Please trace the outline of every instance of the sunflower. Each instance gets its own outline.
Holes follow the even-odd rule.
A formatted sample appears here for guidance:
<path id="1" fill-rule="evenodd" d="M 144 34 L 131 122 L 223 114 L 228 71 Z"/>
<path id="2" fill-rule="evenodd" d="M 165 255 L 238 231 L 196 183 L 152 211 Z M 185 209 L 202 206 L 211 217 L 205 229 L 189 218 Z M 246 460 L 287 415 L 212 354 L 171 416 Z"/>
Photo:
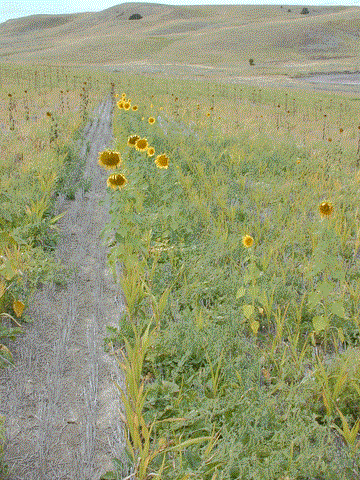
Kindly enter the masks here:
<path id="1" fill-rule="evenodd" d="M 330 217 L 333 212 L 333 207 L 331 203 L 327 202 L 322 202 L 319 207 L 319 211 L 321 216 L 324 217 Z"/>
<path id="2" fill-rule="evenodd" d="M 133 135 L 129 137 L 127 143 L 128 146 L 135 147 L 136 142 L 141 138 L 137 135 Z"/>
<path id="3" fill-rule="evenodd" d="M 253 238 L 249 235 L 245 235 L 242 240 L 243 244 L 246 248 L 250 248 L 253 244 Z"/>
<path id="4" fill-rule="evenodd" d="M 123 101 L 119 101 L 118 100 L 117 105 L 119 109 L 123 109 L 124 105 Z"/>
<path id="5" fill-rule="evenodd" d="M 154 155 L 155 154 L 155 150 L 154 147 L 148 147 L 147 151 L 147 155 L 150 157 Z"/>
<path id="6" fill-rule="evenodd" d="M 110 187 L 115 190 L 118 188 L 119 190 L 125 186 L 128 182 L 126 178 L 121 174 L 114 174 L 110 175 L 107 181 L 107 186 Z"/>
<path id="7" fill-rule="evenodd" d="M 123 107 L 125 110 L 129 110 L 130 108 L 130 102 L 128 101 L 126 102 L 124 102 Z"/>
<path id="8" fill-rule="evenodd" d="M 149 117 L 148 122 L 150 124 L 154 124 L 155 122 L 155 118 L 153 117 Z"/>
<path id="9" fill-rule="evenodd" d="M 122 161 L 121 156 L 119 152 L 108 150 L 106 150 L 102 152 L 99 152 L 98 163 L 103 167 L 107 169 L 113 169 L 117 167 L 121 164 Z"/>
<path id="10" fill-rule="evenodd" d="M 148 147 L 148 143 L 146 138 L 141 138 L 136 141 L 135 146 L 136 150 L 142 152 L 146 151 Z"/>
<path id="11" fill-rule="evenodd" d="M 133 107 L 132 105 L 132 110 L 135 111 L 139 110 L 138 109 L 138 106 L 134 105 Z"/>
<path id="12" fill-rule="evenodd" d="M 162 154 L 157 156 L 155 162 L 158 168 L 163 168 L 167 169 L 168 167 L 169 162 L 169 158 L 164 154 Z"/>

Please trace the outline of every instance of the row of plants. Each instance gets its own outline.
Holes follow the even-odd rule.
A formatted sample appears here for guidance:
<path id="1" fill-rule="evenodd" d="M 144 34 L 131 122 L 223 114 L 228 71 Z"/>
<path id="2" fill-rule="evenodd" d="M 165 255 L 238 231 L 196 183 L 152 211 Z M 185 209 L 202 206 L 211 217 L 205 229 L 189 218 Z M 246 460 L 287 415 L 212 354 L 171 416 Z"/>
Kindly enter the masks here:
<path id="1" fill-rule="evenodd" d="M 358 335 L 357 259 L 351 247 L 359 245 L 351 199 L 357 198 L 356 183 L 351 182 L 350 171 L 333 172 L 328 164 L 317 161 L 290 142 L 268 147 L 268 142 L 253 142 L 245 135 L 229 136 L 201 123 L 191 140 L 174 130 L 165 136 L 158 123 L 160 115 L 153 105 L 139 105 L 124 94 L 119 100 L 114 126 L 118 142 L 115 151 L 99 152 L 99 162 L 105 169 L 115 169 L 107 181 L 111 221 L 102 234 L 110 248 L 109 263 L 116 278 L 116 261 L 124 265 L 121 282 L 127 307 L 117 329 L 108 327 L 112 335 L 105 340 L 119 349 L 126 377 L 127 395 L 122 391 L 125 413 L 122 418 L 127 427 L 127 454 L 132 466 L 127 473 L 138 479 L 150 478 L 267 479 L 358 478 L 358 373 L 355 354 L 350 357 Z M 333 186 L 342 181 L 347 182 L 348 197 Z M 325 362 L 328 353 L 338 358 L 329 368 Z M 102 478 L 115 478 L 115 471 Z M 345 345 L 347 356 L 339 354 Z"/>

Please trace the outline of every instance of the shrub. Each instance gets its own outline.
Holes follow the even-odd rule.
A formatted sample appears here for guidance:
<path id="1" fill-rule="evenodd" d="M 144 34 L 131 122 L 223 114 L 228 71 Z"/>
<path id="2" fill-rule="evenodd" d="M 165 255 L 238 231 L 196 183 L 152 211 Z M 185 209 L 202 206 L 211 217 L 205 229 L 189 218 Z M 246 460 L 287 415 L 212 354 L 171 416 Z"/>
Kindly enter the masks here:
<path id="1" fill-rule="evenodd" d="M 143 17 L 140 14 L 136 13 L 137 14 L 132 14 L 129 18 L 129 20 L 135 20 L 140 19 Z"/>
<path id="2" fill-rule="evenodd" d="M 303 8 L 300 13 L 303 14 L 309 14 L 309 9 L 307 7 L 303 7 Z"/>

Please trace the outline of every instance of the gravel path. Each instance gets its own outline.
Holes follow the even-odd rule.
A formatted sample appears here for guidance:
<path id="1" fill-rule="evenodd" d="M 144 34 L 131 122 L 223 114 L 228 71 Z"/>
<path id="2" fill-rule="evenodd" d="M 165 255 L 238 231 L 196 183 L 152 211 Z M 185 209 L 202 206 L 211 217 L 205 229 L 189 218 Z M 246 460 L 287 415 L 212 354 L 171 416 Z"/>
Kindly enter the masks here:
<path id="1" fill-rule="evenodd" d="M 119 316 L 125 305 L 115 302 L 121 295 L 106 265 L 107 248 L 101 245 L 100 232 L 110 219 L 107 205 L 99 206 L 97 202 L 105 196 L 107 172 L 97 164 L 98 151 L 113 147 L 112 126 L 113 101 L 110 95 L 99 106 L 95 113 L 96 119 L 87 125 L 81 155 L 85 156 L 87 141 L 92 147 L 86 159 L 85 176 L 92 179 L 91 189 L 85 194 L 79 189 L 73 202 L 58 196 L 56 212 L 69 210 L 59 223 L 62 237 L 55 253 L 64 264 L 78 269 L 66 287 L 60 288 L 50 284 L 37 291 L 29 312 L 35 323 L 24 326 L 25 334 L 19 336 L 11 345 L 16 367 L 0 371 L 0 414 L 6 417 L 6 438 L 4 462 L 9 466 L 9 480 L 97 480 L 108 470 L 114 470 L 112 458 L 124 459 L 125 435 L 118 413 L 121 406 L 119 392 L 114 385 L 113 379 L 124 389 L 124 376 L 114 358 L 103 351 L 103 339 L 107 334 L 106 325 L 118 326 Z"/>

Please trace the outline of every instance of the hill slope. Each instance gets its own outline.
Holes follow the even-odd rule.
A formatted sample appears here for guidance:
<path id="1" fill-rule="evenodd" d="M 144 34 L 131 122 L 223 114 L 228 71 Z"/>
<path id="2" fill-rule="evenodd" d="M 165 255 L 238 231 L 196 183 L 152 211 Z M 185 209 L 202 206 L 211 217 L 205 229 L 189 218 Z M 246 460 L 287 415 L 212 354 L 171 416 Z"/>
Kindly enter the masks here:
<path id="1" fill-rule="evenodd" d="M 325 65 L 336 60 L 344 68 L 353 69 L 357 67 L 360 38 L 360 7 L 309 7 L 309 14 L 301 14 L 302 6 L 259 5 L 199 6 L 171 6 L 163 4 L 124 3 L 99 12 L 64 15 L 38 15 L 11 20 L 0 25 L 0 57 L 2 62 L 23 63 L 44 63 L 56 65 L 115 65 L 129 62 L 195 64 L 222 67 L 235 67 L 241 71 L 249 71 L 249 58 L 255 59 L 256 69 L 262 68 L 261 73 L 271 73 L 272 69 L 310 62 L 321 62 Z M 143 17 L 138 20 L 128 20 L 135 12 Z"/>

